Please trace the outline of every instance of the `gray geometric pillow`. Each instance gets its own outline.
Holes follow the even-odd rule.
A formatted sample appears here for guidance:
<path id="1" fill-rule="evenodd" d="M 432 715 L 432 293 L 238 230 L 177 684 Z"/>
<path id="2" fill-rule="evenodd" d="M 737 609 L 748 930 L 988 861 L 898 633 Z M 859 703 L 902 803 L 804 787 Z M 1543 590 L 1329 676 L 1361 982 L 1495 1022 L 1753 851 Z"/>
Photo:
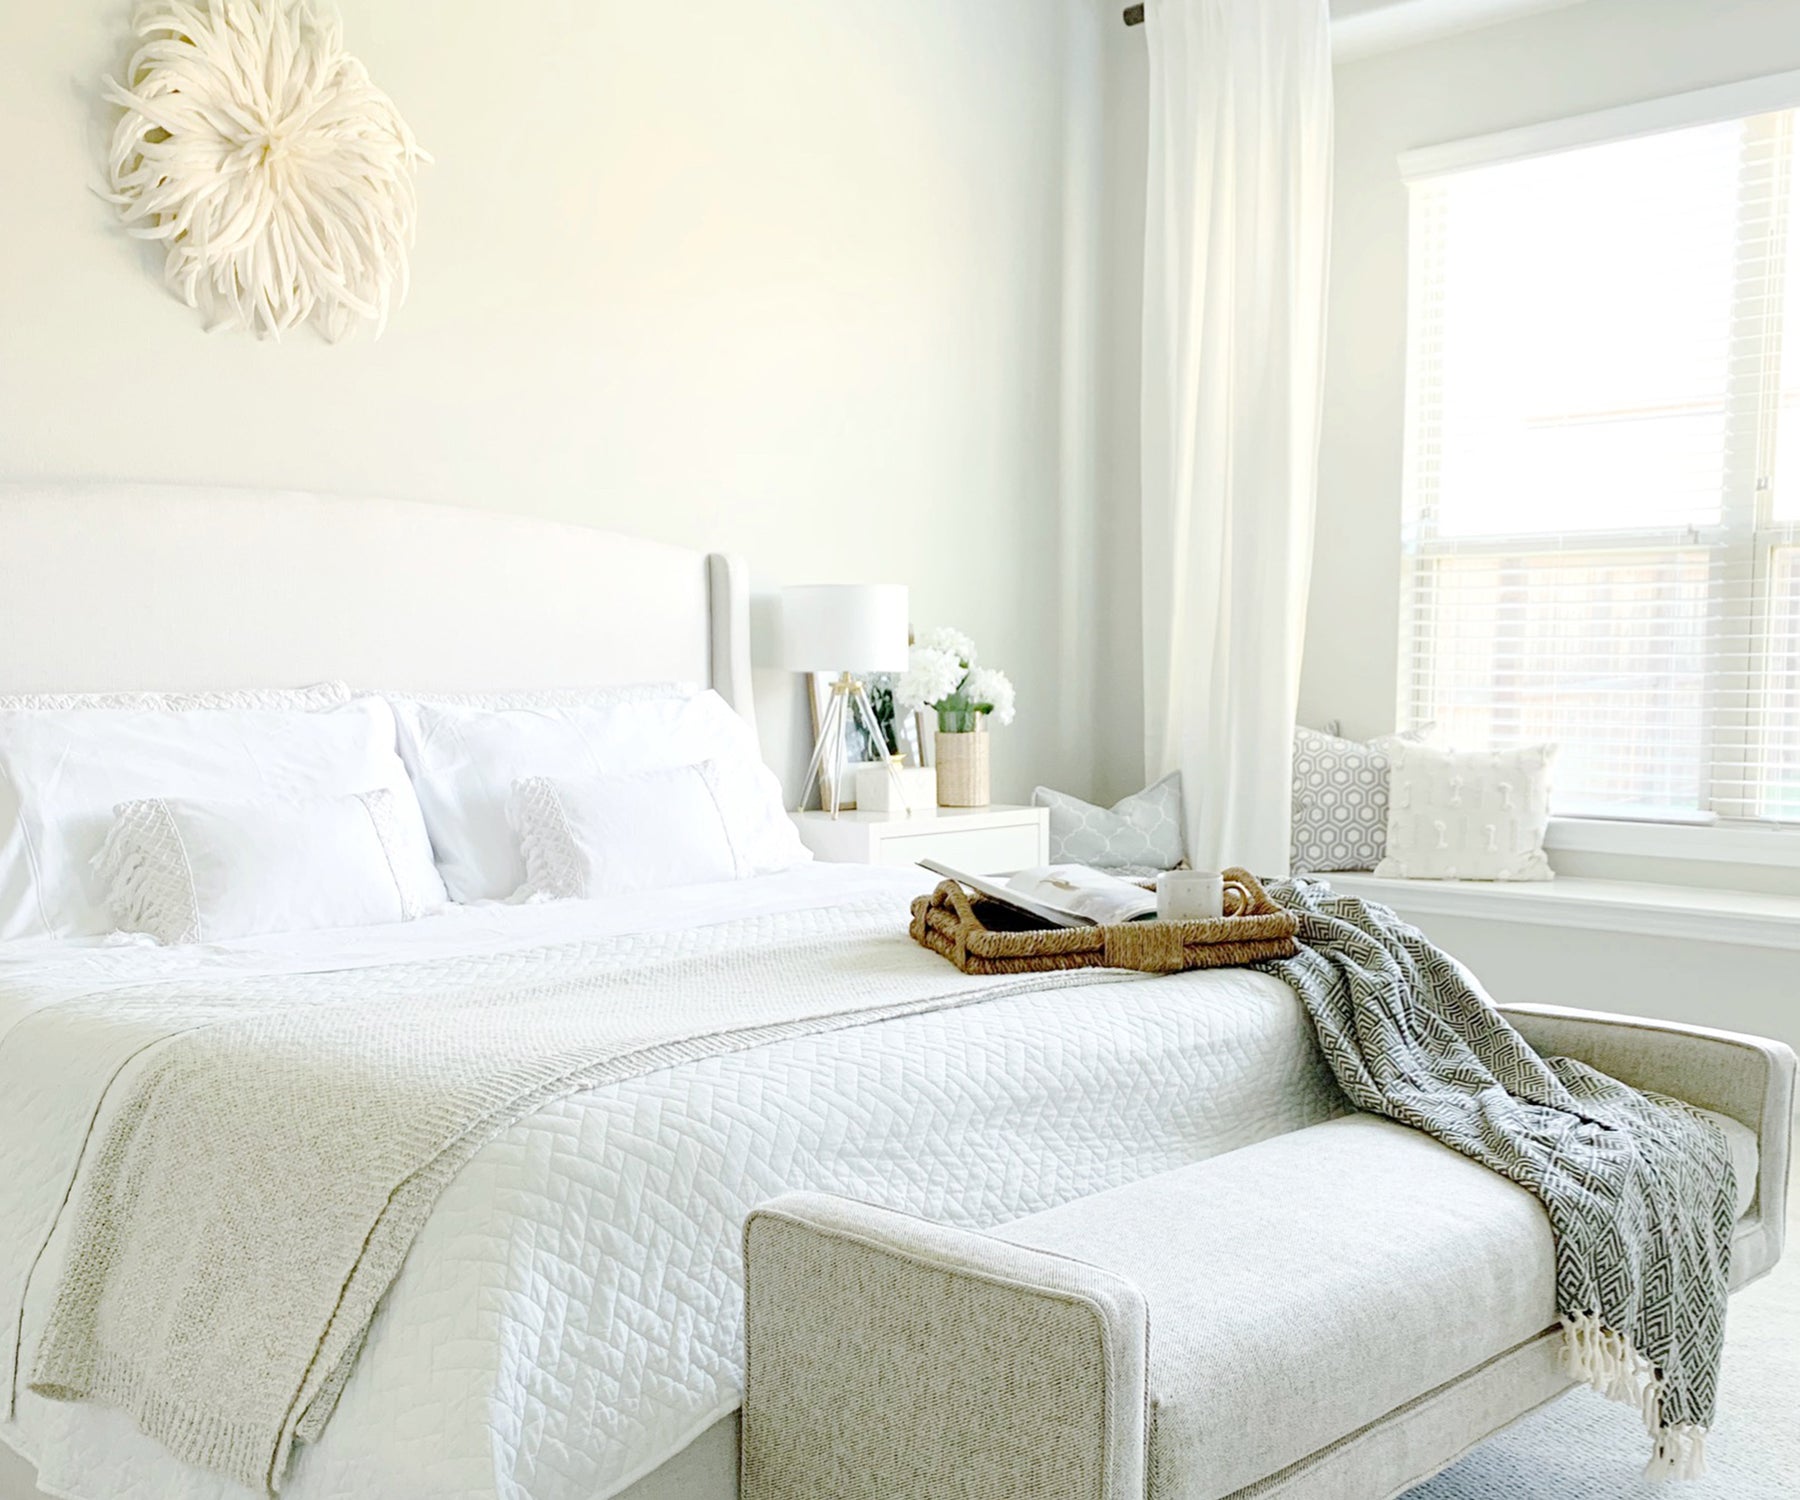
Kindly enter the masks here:
<path id="1" fill-rule="evenodd" d="M 1109 810 L 1042 786 L 1035 788 L 1032 806 L 1049 808 L 1049 855 L 1051 863 L 1073 863 L 1135 875 L 1160 872 L 1181 866 L 1186 857 L 1180 772 L 1175 771 L 1148 789 L 1124 798 Z"/>
<path id="2" fill-rule="evenodd" d="M 1387 736 L 1365 743 L 1298 726 L 1295 737 L 1292 789 L 1291 867 L 1294 873 L 1372 870 L 1385 854 L 1389 798 L 1390 746 L 1402 739 L 1411 741 L 1419 735 Z"/>

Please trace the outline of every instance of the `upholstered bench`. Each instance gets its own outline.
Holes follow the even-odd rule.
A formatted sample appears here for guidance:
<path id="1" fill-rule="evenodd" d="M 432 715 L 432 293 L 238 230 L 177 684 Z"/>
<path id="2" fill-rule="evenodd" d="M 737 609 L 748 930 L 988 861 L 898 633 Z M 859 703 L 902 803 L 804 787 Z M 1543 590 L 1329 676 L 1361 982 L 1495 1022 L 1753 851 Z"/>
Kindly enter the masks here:
<path id="1" fill-rule="evenodd" d="M 1350 1115 L 1065 1205 L 982 1234 L 943 1226 L 827 1195 L 789 1194 L 757 1210 L 746 1227 L 747 1303 L 742 1492 L 746 1500 L 1144 1500 L 1352 1499 L 1390 1496 L 1571 1385 L 1559 1368 L 1552 1239 L 1545 1214 L 1530 1193 L 1410 1129 L 1367 1115 Z M 1734 1286 L 1765 1272 L 1780 1254 L 1794 1081 L 1794 1053 L 1777 1043 L 1618 1018 L 1534 1010 L 1512 1016 L 1546 1050 L 1585 1056 L 1637 1085 L 1679 1094 L 1712 1111 L 1730 1139 L 1742 1216 L 1734 1248 Z"/>

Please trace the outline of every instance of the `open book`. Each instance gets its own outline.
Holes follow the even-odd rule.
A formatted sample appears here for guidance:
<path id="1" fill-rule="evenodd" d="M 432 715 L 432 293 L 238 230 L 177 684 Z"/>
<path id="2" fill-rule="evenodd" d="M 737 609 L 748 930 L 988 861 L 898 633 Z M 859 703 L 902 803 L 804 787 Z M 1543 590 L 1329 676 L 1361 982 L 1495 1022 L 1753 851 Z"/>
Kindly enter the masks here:
<path id="1" fill-rule="evenodd" d="M 1001 881 L 969 875 L 931 860 L 921 860 L 924 869 L 959 882 L 979 894 L 1029 916 L 1046 925 L 1064 928 L 1152 920 L 1156 917 L 1156 892 L 1083 865 L 1061 864 L 1032 867 Z"/>

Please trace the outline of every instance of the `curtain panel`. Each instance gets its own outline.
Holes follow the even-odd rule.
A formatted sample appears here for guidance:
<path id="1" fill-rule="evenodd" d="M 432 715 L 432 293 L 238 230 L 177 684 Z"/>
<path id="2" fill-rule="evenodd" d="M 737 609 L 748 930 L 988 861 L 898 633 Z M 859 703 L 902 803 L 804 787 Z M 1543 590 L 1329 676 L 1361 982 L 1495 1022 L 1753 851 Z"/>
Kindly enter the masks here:
<path id="1" fill-rule="evenodd" d="M 1183 775 L 1190 860 L 1209 869 L 1236 863 L 1268 875 L 1288 869 L 1292 743 L 1311 559 L 1320 417 L 1332 172 L 1332 85 L 1327 0 L 1148 0 L 1145 29 L 1149 55 L 1149 135 L 1142 389 L 1143 614 L 1147 769 L 1152 780 L 1178 768 Z"/>

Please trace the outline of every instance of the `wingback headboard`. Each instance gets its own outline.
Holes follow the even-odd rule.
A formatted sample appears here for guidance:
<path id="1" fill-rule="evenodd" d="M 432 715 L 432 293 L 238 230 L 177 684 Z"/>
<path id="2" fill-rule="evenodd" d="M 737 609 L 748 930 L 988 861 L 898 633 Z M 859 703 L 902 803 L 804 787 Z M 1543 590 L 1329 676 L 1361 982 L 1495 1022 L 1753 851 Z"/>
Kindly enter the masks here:
<path id="1" fill-rule="evenodd" d="M 126 484 L 0 484 L 0 692 L 177 689 L 288 685 L 339 678 L 361 687 L 456 691 L 677 679 L 711 683 L 745 717 L 752 716 L 747 578 L 738 560 L 562 523 L 469 508 L 288 493 Z"/>

